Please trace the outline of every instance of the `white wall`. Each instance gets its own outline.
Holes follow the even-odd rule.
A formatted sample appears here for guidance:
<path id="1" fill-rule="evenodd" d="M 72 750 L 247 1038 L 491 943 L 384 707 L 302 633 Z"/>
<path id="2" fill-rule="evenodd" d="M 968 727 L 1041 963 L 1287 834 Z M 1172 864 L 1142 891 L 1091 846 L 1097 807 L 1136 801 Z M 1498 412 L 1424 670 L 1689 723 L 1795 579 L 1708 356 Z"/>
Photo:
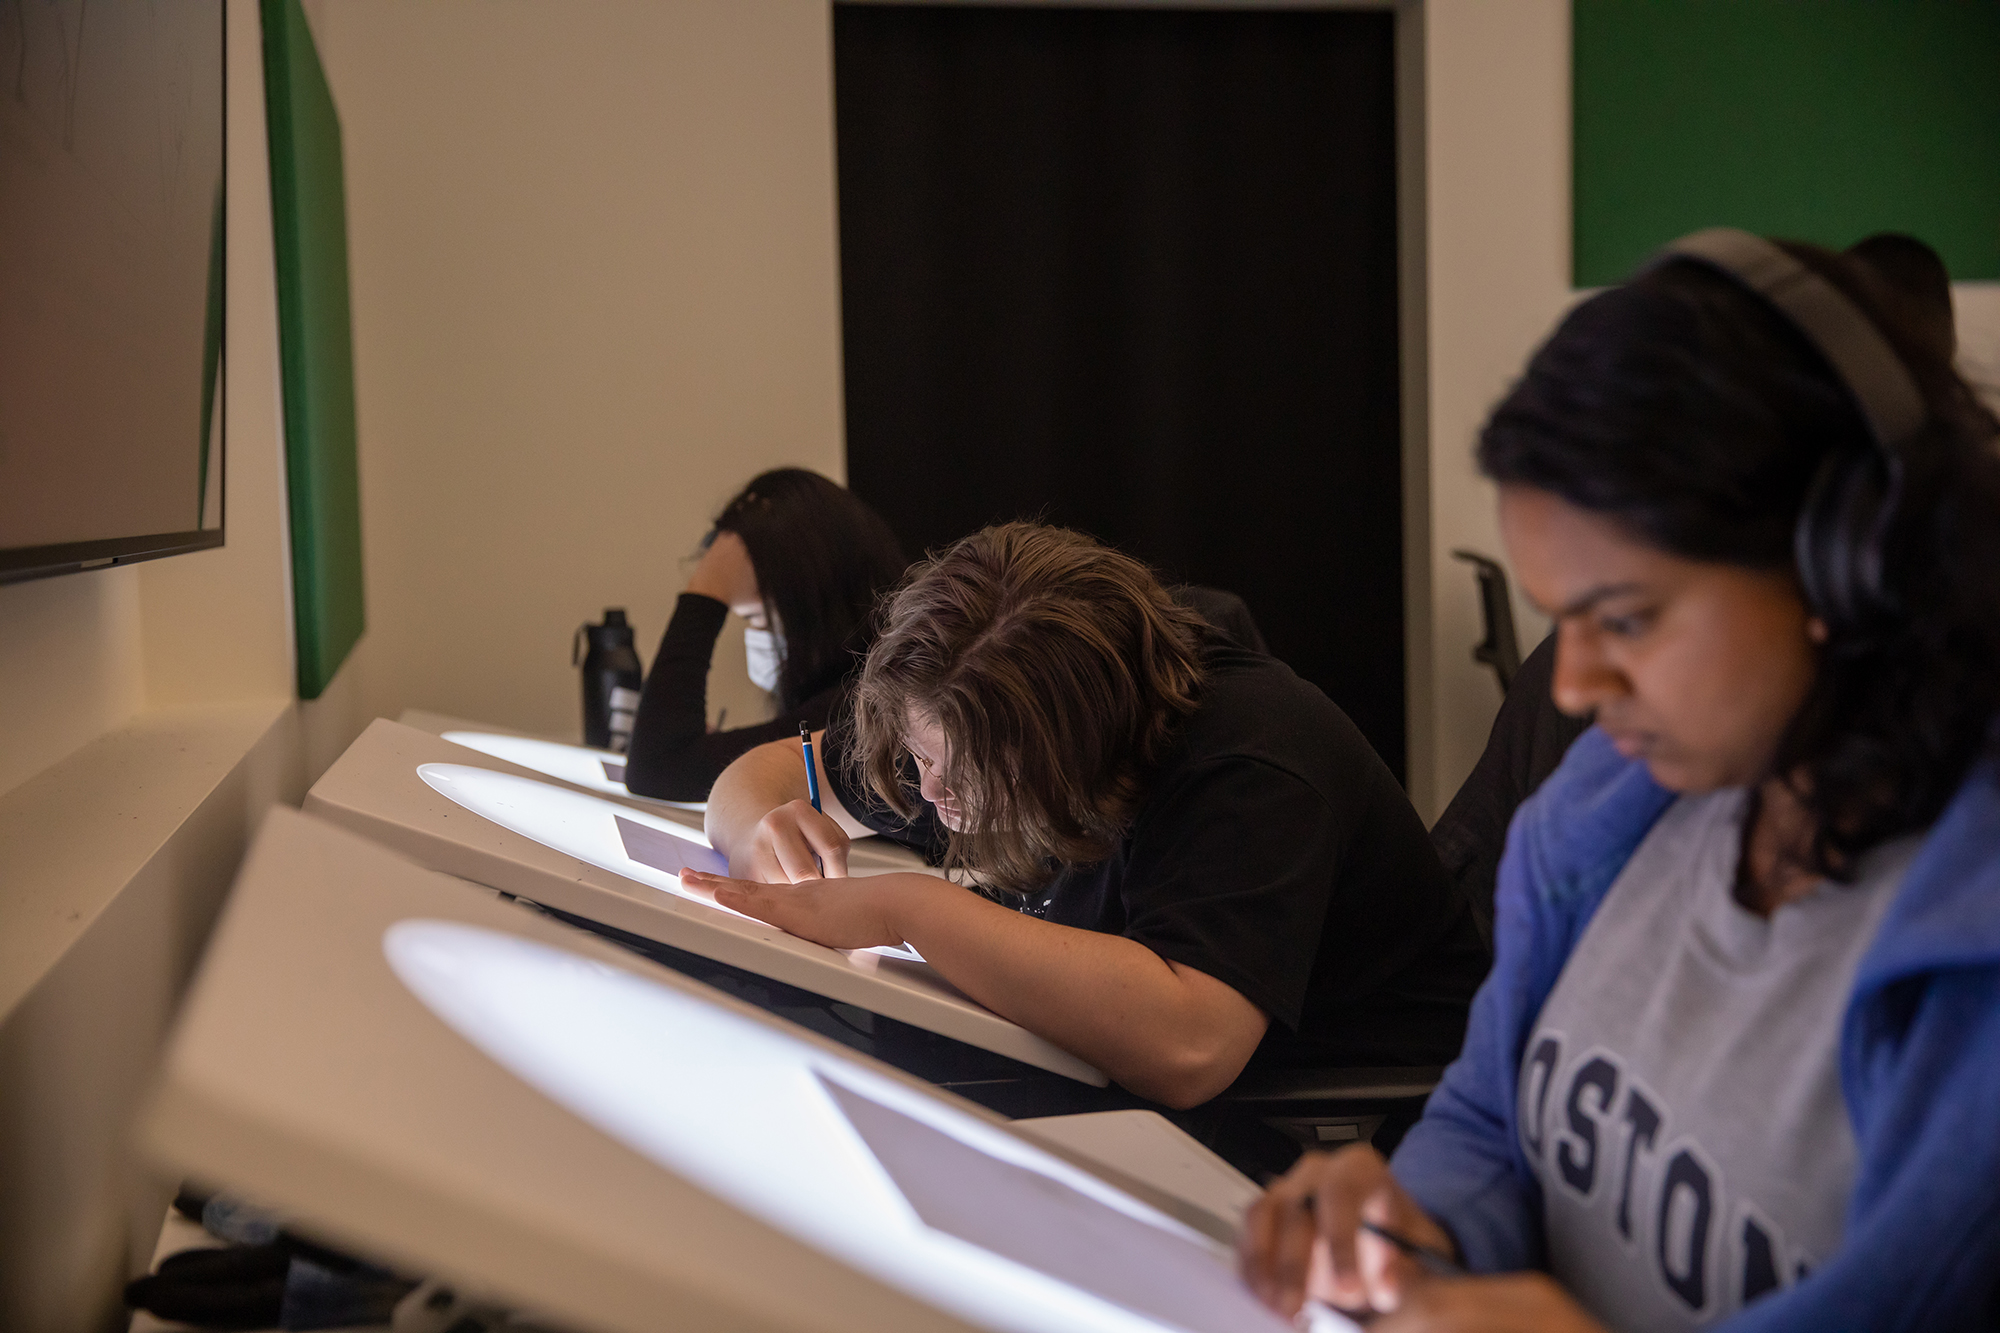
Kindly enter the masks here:
<path id="1" fill-rule="evenodd" d="M 112 568 L 0 588 L 0 794 L 10 790 L 95 737 L 133 717 L 143 707 L 145 694 L 138 570 Z"/>
<path id="2" fill-rule="evenodd" d="M 252 698 L 290 700 L 294 687 L 269 188 L 255 6 L 250 5 L 248 26 L 232 11 L 228 235 L 227 375 L 223 408 L 227 443 L 226 544 L 220 548 L 138 564 L 0 588 L 0 796 L 92 741 L 149 711 Z M 329 688 L 330 706 L 308 709 L 313 718 L 339 711 L 343 688 Z"/>
<path id="3" fill-rule="evenodd" d="M 294 703 L 261 77 L 254 2 L 231 0 L 228 545 L 223 550 L 0 589 L 0 1329 L 107 1328 L 119 1283 L 157 1218 L 162 1196 L 123 1155 L 123 1122 L 253 821 L 272 799 L 293 799 L 368 717 L 414 704 L 562 734 L 576 727 L 567 635 L 608 603 L 632 607 L 649 652 L 680 581 L 679 560 L 718 501 L 756 469 L 791 461 L 842 474 L 828 9 L 822 0 L 496 0 L 348 0 L 308 4 L 345 126 L 371 631 L 321 701 Z M 1468 655 L 1479 629 L 1471 578 L 1447 554 L 1461 544 L 1497 553 L 1490 493 L 1469 464 L 1478 421 L 1569 301 L 1567 0 L 1423 0 L 1421 51 L 1426 263 L 1417 271 L 1429 372 L 1415 385 L 1430 432 L 1418 441 L 1428 571 L 1412 590 L 1423 643 L 1418 808 L 1434 814 L 1481 747 L 1498 691 Z M 1955 289 L 1966 369 L 2000 389 L 2000 283 Z"/>
<path id="4" fill-rule="evenodd" d="M 1412 789 L 1413 801 L 1428 821 L 1441 811 L 1482 751 L 1501 696 L 1494 675 L 1469 655 L 1481 636 L 1479 605 L 1471 569 L 1450 557 L 1452 549 L 1471 549 L 1504 560 L 1495 522 L 1493 488 L 1476 474 L 1471 451 L 1481 422 L 1570 301 L 1569 5 L 1566 0 L 1424 0 L 1429 466 L 1431 783 L 1428 790 Z M 1517 596 L 1516 612 L 1524 651 L 1538 640 L 1544 624 Z"/>
<path id="5" fill-rule="evenodd" d="M 1471 461 L 1472 442 L 1485 415 L 1578 294 L 1571 287 L 1570 65 L 1568 0 L 1424 0 L 1428 219 L 1429 426 L 1433 789 L 1412 794 L 1421 812 L 1433 819 L 1461 783 L 1483 747 L 1500 696 L 1492 674 L 1469 659 L 1481 632 L 1474 582 L 1465 566 L 1448 558 L 1452 547 L 1470 547 L 1503 559 L 1494 519 L 1494 489 L 1478 477 Z M 2000 405 L 2000 282 L 1955 284 L 1961 368 Z M 1523 652 L 1537 643 L 1547 624 L 1515 591 Z"/>
<path id="6" fill-rule="evenodd" d="M 649 655 L 685 573 L 682 558 L 719 501 L 760 467 L 793 461 L 843 475 L 829 9 L 821 0 L 594 0 L 589 6 L 449 0 L 308 0 L 346 138 L 370 629 L 360 670 L 365 711 L 390 716 L 411 705 L 564 736 L 578 727 L 569 634 L 608 604 L 630 607 Z M 1468 447 L 1480 417 L 1568 298 L 1567 5 L 1560 0 L 1430 0 L 1423 29 L 1430 377 L 1410 387 L 1426 395 L 1429 573 L 1414 561 L 1413 776 L 1419 808 L 1433 815 L 1477 756 L 1499 694 L 1490 674 L 1468 658 L 1480 630 L 1471 575 L 1448 552 L 1464 544 L 1498 554 L 1487 490 L 1472 474 Z M 717 682 L 741 680 L 734 663 L 718 663 Z"/>
<path id="7" fill-rule="evenodd" d="M 599 0 L 586 5 L 455 0 L 342 0 L 308 7 L 342 121 L 346 156 L 370 630 L 363 693 L 368 712 L 392 717 L 410 705 L 571 738 L 580 728 L 577 676 L 568 659 L 572 631 L 611 604 L 629 608 L 649 660 L 709 516 L 756 471 L 790 462 L 844 477 L 828 6 L 815 0 Z M 729 707 L 743 719 L 752 699 L 746 683 Z M 740 659 L 716 681 L 742 682 Z"/>
<path id="8" fill-rule="evenodd" d="M 1976 283 L 1956 283 L 1953 288 L 1954 316 L 1959 339 L 1958 368 L 1996 411 L 2000 411 L 2000 282 L 1988 281 Z"/>
<path id="9" fill-rule="evenodd" d="M 256 821 L 273 800 L 293 800 L 360 727 L 353 671 L 343 670 L 320 700 L 301 706 L 293 698 L 275 312 L 257 10 L 254 0 L 230 0 L 229 75 L 226 546 L 153 562 L 0 589 L 0 1327 L 14 1333 L 63 1333 L 123 1326 L 118 1293 L 126 1276 L 148 1258 L 171 1182 L 150 1179 L 127 1152 L 126 1128 L 167 1024 Z"/>
<path id="10" fill-rule="evenodd" d="M 590 0 L 590 4 L 433 0 L 307 0 L 346 132 L 371 630 L 357 669 L 366 712 L 391 716 L 410 705 L 566 736 L 579 725 L 568 635 L 608 604 L 629 606 L 649 656 L 683 576 L 681 559 L 717 503 L 759 467 L 795 461 L 841 476 L 841 412 L 829 8 L 822 0 Z M 1423 209 L 1422 256 L 1409 277 L 1426 363 L 1412 378 L 1410 625 L 1412 799 L 1428 818 L 1448 800 L 1482 748 L 1500 694 L 1491 672 L 1470 661 L 1481 628 L 1472 573 L 1448 553 L 1463 546 L 1501 557 L 1490 489 L 1472 469 L 1471 444 L 1485 414 L 1571 300 L 1568 0 L 1398 0 L 1422 85 L 1414 155 L 1423 165 L 1404 202 Z M 2000 300 L 1960 289 L 1969 357 L 1987 357 L 2000 384 Z M 747 699 L 737 659 L 718 662 L 717 681 L 735 684 L 734 717 Z M 1524 649 L 1544 624 L 1516 598 Z"/>

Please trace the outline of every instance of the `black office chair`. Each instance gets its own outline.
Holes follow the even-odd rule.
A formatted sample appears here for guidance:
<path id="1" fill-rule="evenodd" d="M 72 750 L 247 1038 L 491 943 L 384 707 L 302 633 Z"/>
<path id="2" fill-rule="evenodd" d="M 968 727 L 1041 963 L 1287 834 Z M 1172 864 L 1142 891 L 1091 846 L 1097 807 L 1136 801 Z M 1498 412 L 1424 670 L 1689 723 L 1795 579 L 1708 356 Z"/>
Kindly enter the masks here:
<path id="1" fill-rule="evenodd" d="M 1522 661 L 1513 617 L 1507 577 L 1503 568 L 1491 558 L 1466 550 L 1453 550 L 1452 557 L 1473 564 L 1479 587 L 1484 633 L 1483 640 L 1473 648 L 1473 660 L 1492 668 L 1498 678 L 1503 696 L 1509 691 Z"/>
<path id="2" fill-rule="evenodd" d="M 1234 1129 L 1227 1140 L 1210 1145 L 1248 1175 L 1267 1180 L 1285 1171 L 1301 1152 L 1314 1149 L 1330 1150 L 1365 1142 L 1388 1156 L 1419 1117 L 1443 1072 L 1443 1066 L 1422 1067 L 1346 1068 L 1262 1071 L 1246 1074 L 1217 1100 L 1231 1110 Z M 1262 1134 L 1243 1133 L 1246 1124 L 1261 1126 Z"/>
<path id="3" fill-rule="evenodd" d="M 1369 1143 L 1387 1156 L 1419 1118 L 1443 1071 L 1443 1066 L 1426 1067 L 1313 1069 L 1260 1072 L 1243 1077 L 1219 1099 L 1247 1113 L 1300 1150 L 1337 1148 L 1354 1143 Z M 1473 565 L 1480 588 L 1484 638 L 1473 650 L 1474 660 L 1493 669 L 1505 694 L 1522 666 L 1506 574 L 1496 560 L 1460 549 L 1452 555 Z"/>

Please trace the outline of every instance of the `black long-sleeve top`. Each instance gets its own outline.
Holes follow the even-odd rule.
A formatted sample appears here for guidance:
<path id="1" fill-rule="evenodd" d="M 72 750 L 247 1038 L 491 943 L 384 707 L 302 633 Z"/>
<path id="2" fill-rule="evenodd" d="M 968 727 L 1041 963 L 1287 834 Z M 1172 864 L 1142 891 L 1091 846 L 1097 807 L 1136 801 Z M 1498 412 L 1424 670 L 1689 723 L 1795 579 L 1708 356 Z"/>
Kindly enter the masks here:
<path id="1" fill-rule="evenodd" d="M 802 721 L 815 730 L 823 728 L 848 687 L 845 681 L 835 682 L 767 723 L 710 733 L 706 725 L 706 683 L 715 645 L 727 617 L 726 605 L 702 594 L 682 593 L 644 682 L 626 763 L 625 783 L 633 793 L 658 799 L 704 801 L 717 777 L 730 762 L 756 745 L 797 735 Z"/>

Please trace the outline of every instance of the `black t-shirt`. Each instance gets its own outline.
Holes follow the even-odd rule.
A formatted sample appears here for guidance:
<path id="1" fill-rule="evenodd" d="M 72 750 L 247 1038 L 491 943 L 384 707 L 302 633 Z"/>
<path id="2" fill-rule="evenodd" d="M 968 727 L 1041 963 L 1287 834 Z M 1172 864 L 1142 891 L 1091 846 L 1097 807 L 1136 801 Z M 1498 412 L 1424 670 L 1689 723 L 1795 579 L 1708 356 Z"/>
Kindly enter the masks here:
<path id="1" fill-rule="evenodd" d="M 1422 1065 L 1448 1062 L 1460 1048 L 1469 1001 L 1490 963 L 1468 904 L 1446 875 L 1413 808 L 1385 765 L 1339 707 L 1280 662 L 1215 638 L 1204 649 L 1205 678 L 1200 703 L 1149 781 L 1139 813 L 1113 855 L 1101 864 L 1062 867 L 1042 893 L 1000 899 L 1051 922 L 1122 935 L 1234 987 L 1273 1020 L 1250 1067 Z M 929 808 L 909 827 L 851 788 L 837 728 L 826 747 L 830 781 L 850 811 L 880 832 L 920 845 L 941 846 L 943 834 Z"/>
<path id="2" fill-rule="evenodd" d="M 720 772 L 750 748 L 774 740 L 797 737 L 801 721 L 815 730 L 824 727 L 848 686 L 843 680 L 830 683 L 767 723 L 710 733 L 706 726 L 706 683 L 715 646 L 729 609 L 721 602 L 700 594 L 682 593 L 643 686 L 625 768 L 625 785 L 636 794 L 665 800 L 704 801 Z"/>

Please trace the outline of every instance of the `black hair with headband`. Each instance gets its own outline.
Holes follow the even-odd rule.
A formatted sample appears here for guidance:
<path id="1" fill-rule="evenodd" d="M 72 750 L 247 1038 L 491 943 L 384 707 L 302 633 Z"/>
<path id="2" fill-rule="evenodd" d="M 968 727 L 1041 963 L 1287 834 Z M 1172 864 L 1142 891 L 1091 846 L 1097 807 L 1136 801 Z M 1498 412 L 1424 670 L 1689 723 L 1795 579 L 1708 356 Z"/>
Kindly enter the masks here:
<path id="1" fill-rule="evenodd" d="M 1879 274 L 1863 262 L 1815 247 L 1718 229 L 1670 244 L 1629 282 L 1578 305 L 1541 348 L 1481 433 L 1480 467 L 1496 481 L 1535 487 L 1614 520 L 1639 540 L 1684 558 L 1795 572 L 1806 604 L 1828 627 L 1813 688 L 1781 740 L 1772 770 L 1798 779 L 1799 794 L 1818 822 L 1811 869 L 1844 878 L 1869 846 L 1931 823 L 1991 737 L 2000 685 L 2000 428 Z"/>
<path id="2" fill-rule="evenodd" d="M 1671 242 L 1652 261 L 1653 266 L 1690 260 L 1712 266 L 1767 301 L 1808 341 L 1847 392 L 1865 423 L 1872 448 L 1849 447 L 1825 452 L 1794 524 L 1794 559 L 1807 603 L 1831 626 L 1850 627 L 1898 612 L 1898 599 L 1886 581 L 1885 548 L 1904 489 L 1904 456 L 1928 422 L 1929 410 L 1913 376 L 1880 327 L 1841 288 L 1780 245 L 1740 230 L 1714 227 Z"/>
<path id="3" fill-rule="evenodd" d="M 1898 307 L 1904 323 L 1929 343 L 1933 353 L 1945 360 L 1953 359 L 1957 347 L 1950 275 L 1940 255 L 1924 242 L 1907 234 L 1888 232 L 1872 234 L 1850 247 L 1843 253 L 1860 260 L 1887 282 L 1892 304 Z"/>
<path id="4" fill-rule="evenodd" d="M 804 468 L 779 468 L 755 476 L 716 516 L 713 529 L 736 532 L 747 548 L 772 629 L 782 634 L 784 646 L 776 693 L 782 709 L 792 709 L 855 670 L 874 637 L 873 615 L 878 597 L 900 580 L 908 563 L 892 530 L 873 509 L 839 484 Z"/>

